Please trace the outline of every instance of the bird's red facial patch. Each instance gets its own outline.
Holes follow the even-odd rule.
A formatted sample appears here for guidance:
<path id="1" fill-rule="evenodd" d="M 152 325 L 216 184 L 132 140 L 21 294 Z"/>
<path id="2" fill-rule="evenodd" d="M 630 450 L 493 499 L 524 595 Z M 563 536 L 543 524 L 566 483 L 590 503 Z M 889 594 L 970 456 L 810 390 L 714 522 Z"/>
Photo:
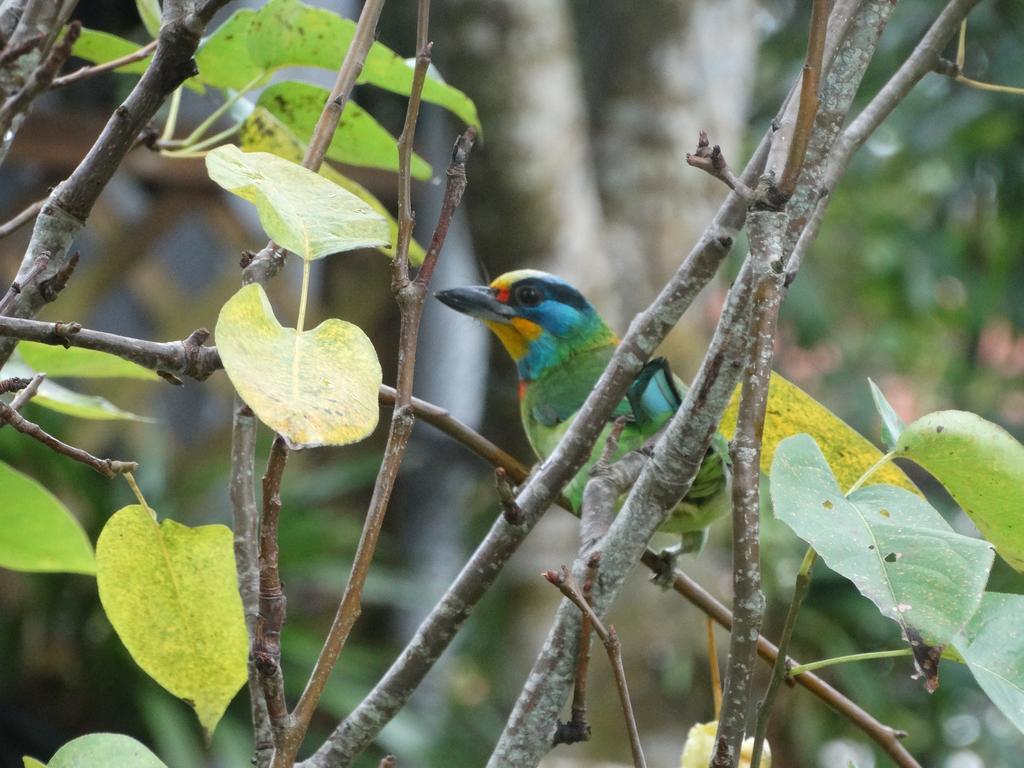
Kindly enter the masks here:
<path id="1" fill-rule="evenodd" d="M 528 382 L 524 380 L 520 380 L 518 386 L 518 396 L 520 400 L 523 400 L 526 394 Z"/>
<path id="2" fill-rule="evenodd" d="M 495 297 L 497 301 L 502 303 L 507 304 L 510 297 L 510 290 L 506 287 L 501 287 L 496 289 Z"/>

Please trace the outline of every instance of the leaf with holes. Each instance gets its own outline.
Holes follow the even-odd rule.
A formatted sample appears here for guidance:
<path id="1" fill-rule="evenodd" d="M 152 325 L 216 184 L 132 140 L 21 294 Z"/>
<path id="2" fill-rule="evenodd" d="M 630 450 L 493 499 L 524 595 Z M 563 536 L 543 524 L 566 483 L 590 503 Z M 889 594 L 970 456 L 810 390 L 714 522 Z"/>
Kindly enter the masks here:
<path id="1" fill-rule="evenodd" d="M 882 613 L 905 627 L 915 628 L 930 645 L 947 644 L 965 625 L 979 606 L 994 556 L 989 543 L 957 534 L 927 502 L 910 492 L 890 486 L 869 486 L 845 497 L 821 451 L 809 435 L 797 435 L 782 442 L 776 450 L 769 480 L 775 516 L 815 549 L 830 568 L 851 580 L 863 595 L 873 601 Z"/>
<path id="2" fill-rule="evenodd" d="M 1024 732 L 1024 625 L 1021 620 L 1024 615 L 1024 595 L 1014 594 L 986 593 L 979 609 L 954 645 L 982 688 L 993 702 L 1020 731 Z"/>
<path id="3" fill-rule="evenodd" d="M 309 261 L 342 251 L 382 245 L 389 242 L 387 222 L 365 202 L 320 175 L 297 164 L 265 152 L 244 152 L 234 145 L 225 145 L 209 152 L 206 157 L 206 166 L 211 179 L 227 190 L 255 204 L 264 230 L 276 243 Z"/>
<path id="4" fill-rule="evenodd" d="M 306 145 L 276 117 L 263 107 L 255 107 L 244 121 L 239 138 L 243 150 L 268 152 L 294 162 L 300 162 L 305 155 Z M 319 170 L 320 174 L 360 198 L 387 221 L 389 230 L 389 239 L 386 244 L 378 247 L 379 251 L 389 257 L 393 257 L 398 231 L 397 221 L 387 208 L 366 188 L 335 170 L 330 164 L 324 163 Z M 410 244 L 409 259 L 413 265 L 421 264 L 425 254 L 424 249 L 413 239 Z"/>
<path id="5" fill-rule="evenodd" d="M 1024 572 L 1024 446 L 1001 427 L 974 414 L 960 411 L 943 411 L 929 414 L 912 423 L 901 434 L 895 455 L 913 460 L 941 482 L 1003 559 L 1018 571 Z"/>
<path id="6" fill-rule="evenodd" d="M 17 348 L 23 360 L 36 371 L 43 372 L 52 377 L 101 378 L 125 378 L 156 381 L 160 378 L 155 372 L 134 363 L 111 354 L 94 350 L 75 347 L 67 348 L 22 340 Z"/>
<path id="7" fill-rule="evenodd" d="M 28 757 L 24 758 L 24 768 L 100 768 L 167 768 L 165 764 L 145 746 L 136 740 L 124 735 L 109 733 L 93 733 L 75 739 L 62 746 L 53 756 L 47 765 Z"/>
<path id="8" fill-rule="evenodd" d="M 96 553 L 98 593 L 106 615 L 136 663 L 159 684 L 193 707 L 204 730 L 211 735 L 231 700 L 247 679 L 248 639 L 236 579 L 232 531 L 221 524 L 190 528 L 168 519 L 158 524 L 150 510 L 136 504 L 117 511 L 107 522 L 98 540 Z"/>
<path id="9" fill-rule="evenodd" d="M 94 574 L 96 569 L 91 543 L 79 522 L 55 496 L 33 479 L 0 462 L 0 535 L 0 567 L 29 572 L 64 572 Z"/>
<path id="10" fill-rule="evenodd" d="M 879 387 L 869 377 L 868 381 L 875 406 L 881 418 L 881 435 L 883 443 L 889 451 L 895 449 L 900 435 L 905 430 L 906 425 L 887 400 Z"/>
<path id="11" fill-rule="evenodd" d="M 326 155 L 330 159 L 350 165 L 398 171 L 399 157 L 396 139 L 368 113 L 350 100 L 345 106 L 343 114 Z M 294 81 L 284 81 L 272 85 L 262 91 L 256 105 L 264 107 L 303 141 L 308 141 L 313 133 L 330 93 L 325 89 L 310 84 Z M 433 169 L 419 156 L 414 153 L 411 164 L 412 177 L 419 179 L 429 179 Z"/>
<path id="12" fill-rule="evenodd" d="M 281 434 L 293 448 L 348 444 L 363 439 L 375 429 L 379 417 L 378 392 L 382 379 L 381 368 L 372 343 L 356 325 L 330 318 L 313 329 L 301 332 L 280 326 L 262 286 L 254 284 L 242 288 L 222 307 L 216 326 L 216 341 L 226 372 L 241 397 L 265 424 Z"/>
<path id="13" fill-rule="evenodd" d="M 813 437 L 822 448 L 841 487 L 845 490 L 852 486 L 864 472 L 882 458 L 883 454 L 865 438 L 822 404 L 782 376 L 772 372 L 769 385 L 769 392 L 761 456 L 761 472 L 769 473 L 776 448 L 786 438 L 799 434 L 807 434 Z M 868 485 L 884 483 L 904 488 L 915 493 L 920 493 L 897 465 L 887 462 L 867 480 Z M 738 386 L 721 422 L 721 431 L 730 440 L 735 430 L 740 390 Z"/>

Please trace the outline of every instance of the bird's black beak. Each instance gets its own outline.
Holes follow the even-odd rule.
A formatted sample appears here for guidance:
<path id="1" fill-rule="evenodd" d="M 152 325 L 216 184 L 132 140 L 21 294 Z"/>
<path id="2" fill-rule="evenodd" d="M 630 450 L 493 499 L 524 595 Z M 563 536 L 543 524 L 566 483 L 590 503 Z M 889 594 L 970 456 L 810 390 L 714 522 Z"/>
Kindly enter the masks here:
<path id="1" fill-rule="evenodd" d="M 458 312 L 486 321 L 508 323 L 510 319 L 516 316 L 514 309 L 500 302 L 496 299 L 494 290 L 486 286 L 470 286 L 439 291 L 435 295 L 440 301 Z"/>

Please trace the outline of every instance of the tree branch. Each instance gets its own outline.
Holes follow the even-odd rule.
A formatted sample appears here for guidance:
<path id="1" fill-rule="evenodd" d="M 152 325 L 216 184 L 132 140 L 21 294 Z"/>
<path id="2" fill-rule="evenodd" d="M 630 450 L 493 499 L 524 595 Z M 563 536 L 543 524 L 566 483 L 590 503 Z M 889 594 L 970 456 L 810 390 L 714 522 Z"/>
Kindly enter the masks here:
<path id="1" fill-rule="evenodd" d="M 6 222 L 0 225 L 0 238 L 6 237 L 13 233 L 32 220 L 38 215 L 47 199 L 43 198 L 34 202 L 28 206 Z"/>
<path id="2" fill-rule="evenodd" d="M 109 479 L 121 474 L 134 471 L 138 468 L 138 463 L 98 458 L 84 450 L 65 443 L 48 433 L 36 424 L 24 418 L 10 405 L 0 402 L 0 423 L 10 424 L 14 429 L 42 443 L 55 452 L 87 465 Z M 23 380 L 25 388 L 30 384 L 32 380 Z"/>
<path id="3" fill-rule="evenodd" d="M 6 135 L 18 115 L 24 113 L 38 96 L 50 87 L 57 73 L 71 54 L 71 49 L 81 32 L 81 22 L 75 21 L 70 24 L 63 39 L 51 49 L 39 66 L 34 69 L 25 84 L 16 92 L 7 98 L 0 108 L 0 135 Z"/>
<path id="4" fill-rule="evenodd" d="M 118 58 L 100 64 L 83 66 L 73 72 L 53 79 L 49 87 L 53 90 L 69 86 L 103 73 L 115 70 L 126 65 L 140 61 L 150 57 L 156 49 L 158 41 L 153 40 L 137 50 Z"/>

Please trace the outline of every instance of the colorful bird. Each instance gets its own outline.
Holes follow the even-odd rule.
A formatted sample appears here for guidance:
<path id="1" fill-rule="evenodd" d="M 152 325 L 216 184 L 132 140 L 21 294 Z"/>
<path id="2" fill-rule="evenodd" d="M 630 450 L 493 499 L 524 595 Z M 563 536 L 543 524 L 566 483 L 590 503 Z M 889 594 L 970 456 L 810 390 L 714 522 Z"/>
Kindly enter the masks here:
<path id="1" fill-rule="evenodd" d="M 437 293 L 437 298 L 455 310 L 481 320 L 494 332 L 515 362 L 518 370 L 521 418 L 531 446 L 542 460 L 551 454 L 606 367 L 619 340 L 586 298 L 575 288 L 555 275 L 535 270 L 518 270 L 501 275 L 489 285 L 450 289 Z M 691 489 L 660 530 L 683 535 L 683 544 L 672 553 L 699 551 L 706 539 L 706 526 L 731 508 L 729 450 L 723 436 L 716 434 Z M 615 458 L 646 443 L 669 419 L 681 404 L 685 386 L 672 374 L 664 358 L 656 358 L 645 366 L 612 416 L 626 418 Z M 565 495 L 578 513 L 591 466 L 596 462 L 613 427 L 611 421 L 594 446 L 590 459 L 565 489 Z"/>

